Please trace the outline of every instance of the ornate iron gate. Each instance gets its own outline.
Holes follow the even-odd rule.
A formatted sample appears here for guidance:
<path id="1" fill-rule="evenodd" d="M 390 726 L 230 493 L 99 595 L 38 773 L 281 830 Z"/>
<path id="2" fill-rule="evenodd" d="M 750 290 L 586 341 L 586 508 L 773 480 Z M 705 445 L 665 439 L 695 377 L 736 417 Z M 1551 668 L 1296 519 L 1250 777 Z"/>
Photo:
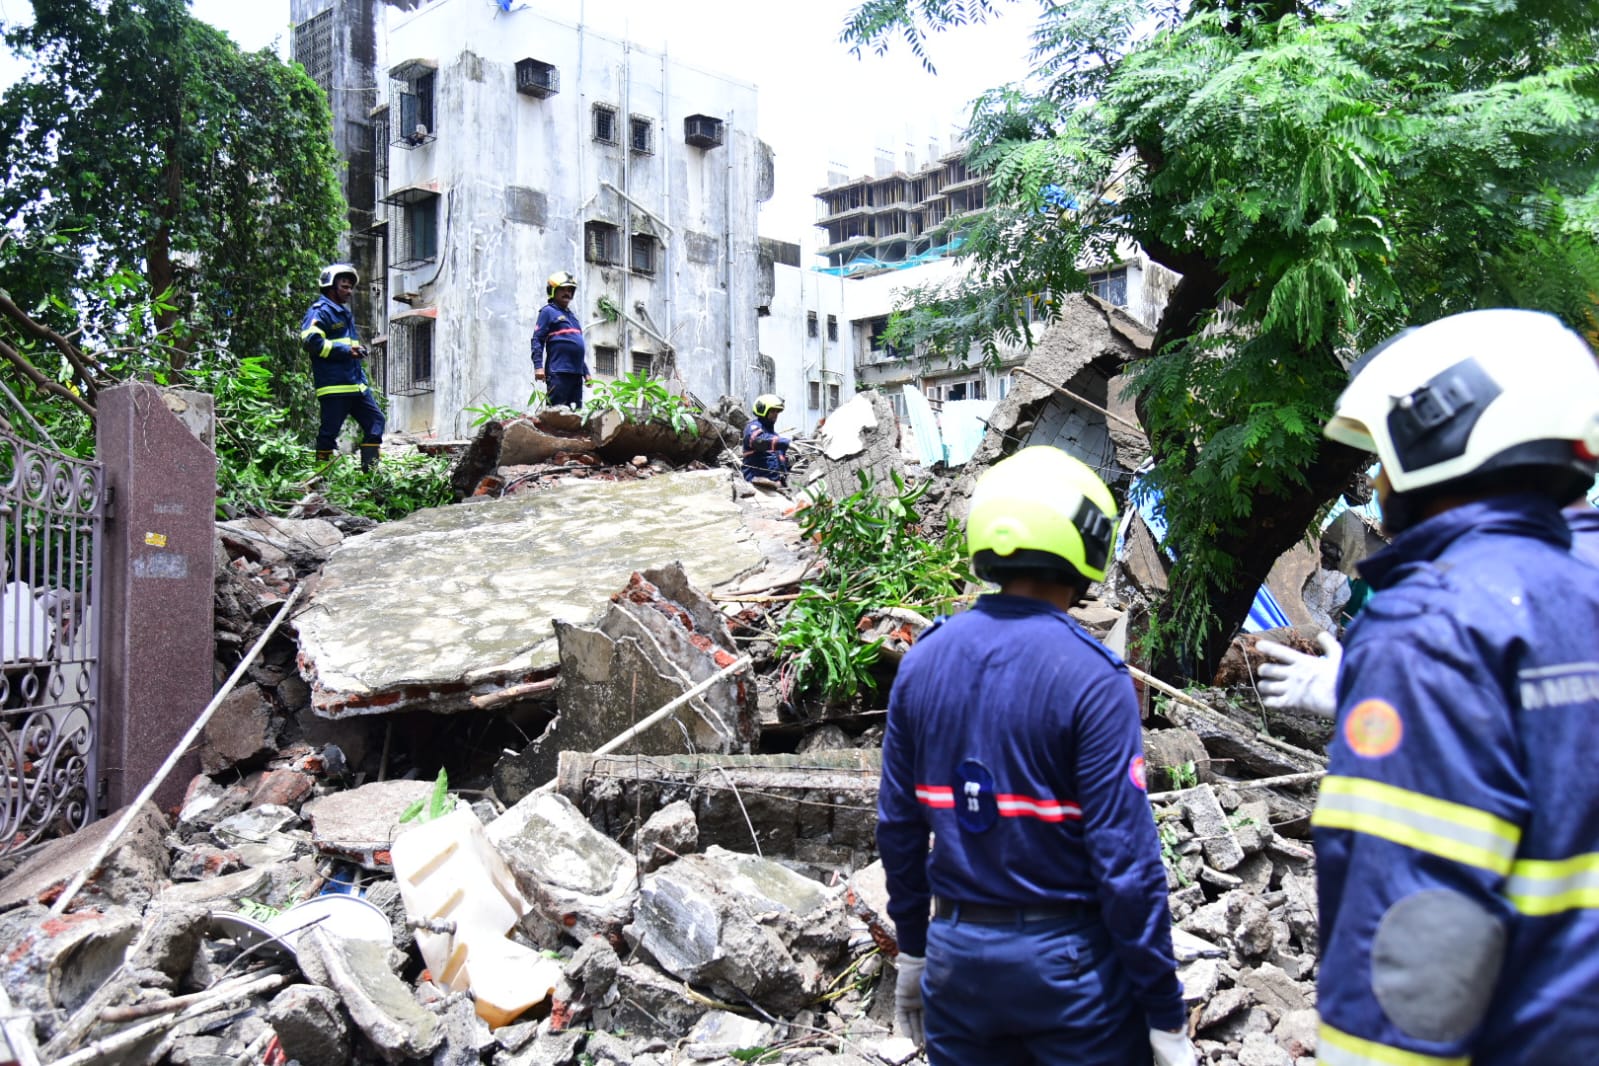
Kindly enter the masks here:
<path id="1" fill-rule="evenodd" d="M 0 854 L 82 827 L 97 813 L 100 559 L 105 507 L 102 465 L 47 449 L 0 428 L 0 553 L 5 565 L 0 590 Z"/>

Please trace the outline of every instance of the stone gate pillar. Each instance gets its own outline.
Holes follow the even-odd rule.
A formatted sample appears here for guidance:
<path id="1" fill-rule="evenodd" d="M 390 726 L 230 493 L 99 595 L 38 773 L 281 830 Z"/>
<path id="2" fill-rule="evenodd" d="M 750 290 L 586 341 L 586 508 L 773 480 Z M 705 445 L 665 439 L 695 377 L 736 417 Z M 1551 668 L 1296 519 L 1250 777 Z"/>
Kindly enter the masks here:
<path id="1" fill-rule="evenodd" d="M 102 556 L 101 771 L 104 810 L 115 810 L 133 801 L 213 696 L 216 463 L 214 452 L 214 400 L 205 393 L 167 391 L 135 382 L 99 393 L 96 448 L 110 493 Z M 178 805 L 199 764 L 192 753 L 176 766 L 153 798 L 162 811 Z"/>

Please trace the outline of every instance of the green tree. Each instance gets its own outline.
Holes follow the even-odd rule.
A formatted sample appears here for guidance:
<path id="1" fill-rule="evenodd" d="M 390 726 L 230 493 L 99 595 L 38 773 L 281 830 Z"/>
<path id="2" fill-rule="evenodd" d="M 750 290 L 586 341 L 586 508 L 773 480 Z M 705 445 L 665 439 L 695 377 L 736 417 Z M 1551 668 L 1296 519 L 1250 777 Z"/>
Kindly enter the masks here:
<path id="1" fill-rule="evenodd" d="M 1036 79 L 994 89 L 976 103 L 970 133 L 972 162 L 992 172 L 991 208 L 964 229 L 975 279 L 959 291 L 913 293 L 894 323 L 900 339 L 947 351 L 1027 335 L 1022 297 L 1082 289 L 1081 269 L 1133 246 L 1181 275 L 1158 323 L 1152 353 L 1132 369 L 1138 405 L 1157 465 L 1150 482 L 1163 496 L 1177 566 L 1155 630 L 1172 669 L 1183 654 L 1194 671 L 1213 662 L 1241 621 L 1271 562 L 1308 531 L 1367 459 L 1319 435 L 1353 357 L 1396 329 L 1478 306 L 1522 306 L 1547 310 L 1591 334 L 1599 274 L 1599 189 L 1594 161 L 1599 125 L 1599 10 L 1580 0 L 1067 0 L 1043 3 L 1034 34 Z M 970 21 L 997 12 L 1004 0 L 870 0 L 844 28 L 845 43 L 876 50 L 949 23 L 952 7 Z"/>
<path id="2" fill-rule="evenodd" d="M 32 25 L 3 27 L 7 46 L 31 63 L 30 71 L 0 99 L 0 135 L 5 143 L 9 170 L 0 179 L 0 211 L 10 239 L 0 251 L 3 284 L 16 306 L 94 355 L 86 370 L 69 366 L 61 376 L 88 398 L 102 382 L 136 376 L 165 381 L 192 363 L 204 374 L 251 356 L 267 356 L 286 370 L 300 360 L 294 334 L 320 265 L 334 256 L 345 213 L 326 97 L 298 66 L 284 64 L 269 52 L 243 53 L 219 31 L 189 15 L 187 0 L 34 0 Z M 152 313 L 145 345 L 112 346 L 107 339 L 126 334 L 125 287 L 107 287 L 105 278 L 142 277 Z M 278 397 L 302 416 L 310 410 L 310 392 L 297 372 L 276 375 Z"/>

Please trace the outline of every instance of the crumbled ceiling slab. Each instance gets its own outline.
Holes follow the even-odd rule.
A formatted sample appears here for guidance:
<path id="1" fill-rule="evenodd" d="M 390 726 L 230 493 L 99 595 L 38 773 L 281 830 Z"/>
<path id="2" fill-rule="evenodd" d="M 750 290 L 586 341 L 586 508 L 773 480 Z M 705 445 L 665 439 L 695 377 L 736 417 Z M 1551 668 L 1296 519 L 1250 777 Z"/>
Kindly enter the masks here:
<path id="1" fill-rule="evenodd" d="M 691 582 L 707 590 L 758 565 L 761 553 L 734 500 L 727 470 L 670 473 L 638 481 L 565 480 L 543 491 L 422 511 L 346 541 L 329 559 L 308 608 L 297 617 L 301 671 L 312 684 L 314 710 L 325 717 L 387 713 L 416 708 L 445 714 L 472 709 L 471 696 L 548 675 L 558 663 L 552 620 L 586 623 L 639 571 L 680 561 Z"/>

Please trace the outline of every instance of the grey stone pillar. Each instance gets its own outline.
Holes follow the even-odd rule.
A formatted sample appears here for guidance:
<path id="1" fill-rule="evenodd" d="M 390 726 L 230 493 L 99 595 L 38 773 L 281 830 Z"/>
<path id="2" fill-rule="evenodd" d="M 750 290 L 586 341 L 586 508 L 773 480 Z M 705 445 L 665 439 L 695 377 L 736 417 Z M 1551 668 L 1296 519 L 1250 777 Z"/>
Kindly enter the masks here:
<path id="1" fill-rule="evenodd" d="M 111 495 L 102 556 L 102 680 L 100 737 L 104 809 L 116 811 L 138 795 L 213 696 L 214 523 L 217 463 L 211 445 L 215 413 L 209 394 L 167 392 L 139 382 L 101 392 L 98 405 L 97 450 Z M 197 756 L 190 754 L 176 766 L 154 798 L 163 811 L 179 804 L 190 779 L 199 770 Z"/>

